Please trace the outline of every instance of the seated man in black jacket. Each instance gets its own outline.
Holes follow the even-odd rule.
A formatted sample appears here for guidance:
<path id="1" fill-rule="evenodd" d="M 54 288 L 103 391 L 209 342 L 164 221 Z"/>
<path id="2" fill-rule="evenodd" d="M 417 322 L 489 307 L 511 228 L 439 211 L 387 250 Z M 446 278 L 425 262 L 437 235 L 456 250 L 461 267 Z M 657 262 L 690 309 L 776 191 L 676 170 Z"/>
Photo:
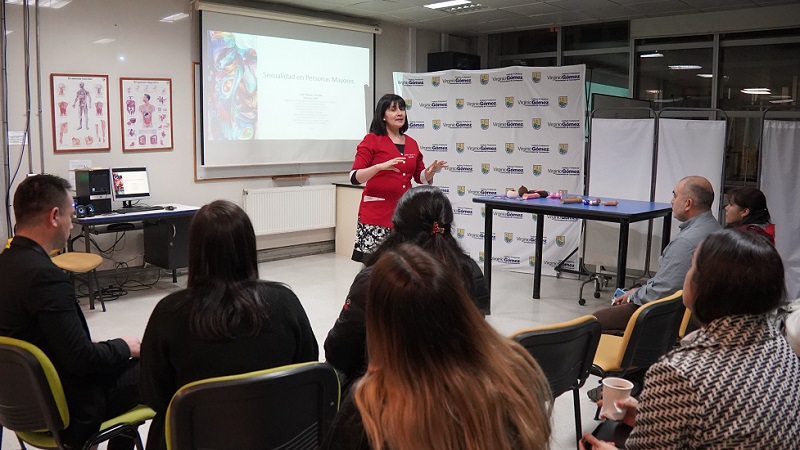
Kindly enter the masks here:
<path id="1" fill-rule="evenodd" d="M 0 255 L 0 335 L 19 339 L 36 345 L 50 358 L 59 374 L 65 393 L 70 415 L 70 425 L 60 436 L 69 448 L 80 448 L 89 436 L 98 430 L 102 421 L 122 413 L 138 404 L 138 360 L 131 360 L 139 356 L 140 342 L 138 338 L 129 337 L 100 342 L 92 342 L 85 318 L 76 300 L 73 287 L 68 276 L 52 263 L 49 255 L 52 250 L 62 248 L 69 238 L 72 225 L 73 205 L 68 181 L 54 175 L 36 175 L 27 178 L 18 187 L 14 197 L 14 210 L 16 221 L 16 234 L 9 248 Z M 109 442 L 109 449 L 133 448 L 133 441 L 122 436 Z"/>
<path id="2" fill-rule="evenodd" d="M 393 230 L 374 252 L 365 257 L 365 268 L 355 277 L 340 315 L 327 337 L 324 344 L 326 359 L 343 377 L 343 396 L 354 381 L 364 374 L 367 366 L 366 349 L 366 326 L 365 315 L 366 295 L 370 282 L 382 282 L 371 278 L 372 266 L 383 253 L 404 243 L 409 243 L 417 245 L 431 254 L 445 266 L 460 274 L 466 289 L 478 309 L 484 314 L 488 312 L 489 293 L 487 285 L 480 268 L 462 249 L 452 234 L 453 210 L 449 200 L 439 188 L 422 185 L 409 190 L 400 198 L 392 219 Z"/>

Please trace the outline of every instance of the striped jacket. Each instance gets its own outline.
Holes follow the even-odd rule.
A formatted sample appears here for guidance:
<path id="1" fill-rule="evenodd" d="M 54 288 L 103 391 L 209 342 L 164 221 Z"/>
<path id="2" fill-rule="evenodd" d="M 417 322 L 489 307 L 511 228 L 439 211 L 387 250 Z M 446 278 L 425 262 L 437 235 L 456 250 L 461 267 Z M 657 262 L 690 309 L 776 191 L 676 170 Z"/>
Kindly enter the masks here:
<path id="1" fill-rule="evenodd" d="M 626 449 L 800 449 L 800 361 L 788 344 L 765 316 L 740 315 L 720 318 L 704 327 L 692 342 L 668 354 L 650 368 L 646 376 L 635 427 L 626 444 Z"/>

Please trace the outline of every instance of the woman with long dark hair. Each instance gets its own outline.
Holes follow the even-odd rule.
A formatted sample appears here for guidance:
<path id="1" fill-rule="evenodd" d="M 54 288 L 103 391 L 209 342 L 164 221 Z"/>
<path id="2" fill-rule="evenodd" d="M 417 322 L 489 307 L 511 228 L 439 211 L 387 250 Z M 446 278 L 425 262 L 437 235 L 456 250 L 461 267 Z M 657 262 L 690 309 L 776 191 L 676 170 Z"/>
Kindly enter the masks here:
<path id="1" fill-rule="evenodd" d="M 373 266 L 373 278 L 367 294 L 367 344 L 369 355 L 369 368 L 345 401 L 323 445 L 324 449 L 355 450 L 414 450 L 425 449 L 448 450 L 529 450 L 549 448 L 551 395 L 547 379 L 536 362 L 522 347 L 497 332 L 484 320 L 473 304 L 459 274 L 424 250 L 414 245 L 403 244 L 383 252 Z"/>
<path id="2" fill-rule="evenodd" d="M 157 412 L 148 434 L 147 450 L 165 449 L 164 424 L 166 411 L 172 396 L 183 385 L 200 379 L 243 373 L 318 359 L 318 346 L 305 311 L 294 293 L 285 284 L 259 280 L 254 229 L 246 213 L 238 206 L 228 201 L 219 200 L 204 206 L 195 214 L 190 227 L 189 244 L 189 269 L 187 289 L 171 294 L 160 301 L 153 311 L 144 334 L 141 355 L 141 389 L 143 401 Z"/>
<path id="3" fill-rule="evenodd" d="M 356 239 L 352 259 L 359 262 L 376 247 L 392 228 L 391 218 L 398 200 L 411 186 L 412 179 L 419 184 L 432 184 L 434 175 L 447 165 L 446 161 L 436 160 L 426 168 L 417 142 L 405 134 L 408 128 L 405 99 L 397 95 L 387 93 L 377 103 L 369 132 L 358 146 L 350 175 L 350 182 L 355 185 L 366 183 L 359 208 Z"/>
<path id="4" fill-rule="evenodd" d="M 698 246 L 683 286 L 683 303 L 702 324 L 702 328 L 686 338 L 689 342 L 667 354 L 648 370 L 640 400 L 631 398 L 617 402 L 617 407 L 628 409 L 623 421 L 634 428 L 625 445 L 630 450 L 657 449 L 776 449 L 797 448 L 800 437 L 800 361 L 784 338 L 774 326 L 769 314 L 786 300 L 784 267 L 778 251 L 764 239 L 746 231 L 726 229 L 711 234 Z M 615 449 L 613 445 L 585 435 L 595 450 Z"/>
<path id="5" fill-rule="evenodd" d="M 774 246 L 775 232 L 775 226 L 772 224 L 765 196 L 762 191 L 753 187 L 746 186 L 742 187 L 733 188 L 727 192 L 728 203 L 725 207 L 726 228 L 734 228 L 756 234 L 765 238 Z"/>
<path id="6" fill-rule="evenodd" d="M 344 381 L 345 391 L 351 383 L 366 371 L 366 292 L 372 276 L 372 267 L 382 254 L 404 243 L 415 244 L 433 256 L 456 275 L 480 312 L 484 313 L 488 311 L 489 291 L 480 268 L 462 249 L 453 234 L 453 210 L 450 201 L 440 189 L 430 186 L 418 186 L 408 191 L 400 198 L 392 220 L 394 227 L 391 233 L 366 261 L 366 266 L 354 279 L 343 308 L 335 324 L 329 332 L 324 344 L 326 360 L 337 369 Z"/>

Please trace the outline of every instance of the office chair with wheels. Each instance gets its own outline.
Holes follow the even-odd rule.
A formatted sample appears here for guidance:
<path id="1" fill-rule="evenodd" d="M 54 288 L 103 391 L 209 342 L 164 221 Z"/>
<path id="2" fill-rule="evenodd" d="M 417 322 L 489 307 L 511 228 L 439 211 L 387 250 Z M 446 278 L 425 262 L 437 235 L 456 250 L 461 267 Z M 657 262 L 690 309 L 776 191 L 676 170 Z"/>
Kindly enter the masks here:
<path id="1" fill-rule="evenodd" d="M 577 442 L 581 440 L 582 431 L 579 396 L 579 389 L 584 385 L 589 373 L 601 335 L 601 325 L 594 316 L 588 315 L 570 321 L 537 327 L 519 331 L 511 337 L 526 349 L 538 363 L 547 377 L 554 399 L 569 390 L 573 391 L 573 399 Z"/>
<path id="2" fill-rule="evenodd" d="M 285 366 L 242 374 L 205 379 L 190 383 L 180 388 L 173 397 L 167 410 L 165 432 L 168 450 L 218 449 L 256 449 L 307 450 L 318 449 L 339 407 L 340 387 L 335 370 L 327 363 L 312 362 Z"/>
<path id="3" fill-rule="evenodd" d="M 37 347 L 27 342 L 7 337 L 0 337 L 0 425 L 7 429 L 15 432 L 22 448 L 27 444 L 42 449 L 65 449 L 59 433 L 68 427 L 70 419 L 66 400 L 59 376 L 48 357 Z M 102 424 L 100 430 L 87 441 L 83 448 L 87 450 L 102 442 L 117 436 L 125 436 L 133 440 L 138 450 L 144 450 L 138 431 L 138 426 L 155 416 L 155 412 L 146 406 L 140 405 L 135 408 Z"/>
<path id="4" fill-rule="evenodd" d="M 96 270 L 103 262 L 103 258 L 99 255 L 91 253 L 77 252 L 65 252 L 51 257 L 51 259 L 56 266 L 65 271 L 69 272 L 71 276 L 75 277 L 75 274 L 86 274 L 86 281 L 88 286 L 90 309 L 94 309 L 95 292 L 97 292 L 97 298 L 101 304 L 103 312 L 106 311 Z"/>
<path id="5" fill-rule="evenodd" d="M 682 290 L 667 297 L 647 303 L 636 310 L 629 320 L 623 336 L 616 336 L 604 334 L 601 337 L 590 373 L 602 378 L 613 376 L 621 377 L 636 370 L 647 369 L 671 349 L 676 341 L 685 310 L 682 301 Z"/>

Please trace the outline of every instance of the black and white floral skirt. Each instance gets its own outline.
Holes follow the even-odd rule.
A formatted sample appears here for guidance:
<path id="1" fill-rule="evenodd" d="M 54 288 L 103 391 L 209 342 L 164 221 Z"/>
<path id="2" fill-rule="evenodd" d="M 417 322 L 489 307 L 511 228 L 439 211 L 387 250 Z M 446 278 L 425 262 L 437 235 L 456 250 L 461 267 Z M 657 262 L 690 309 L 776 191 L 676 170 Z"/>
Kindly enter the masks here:
<path id="1" fill-rule="evenodd" d="M 391 228 L 384 227 L 377 225 L 365 224 L 358 222 L 357 224 L 356 237 L 353 254 L 351 259 L 358 262 L 363 262 L 365 256 L 374 251 L 375 249 L 391 231 Z"/>

